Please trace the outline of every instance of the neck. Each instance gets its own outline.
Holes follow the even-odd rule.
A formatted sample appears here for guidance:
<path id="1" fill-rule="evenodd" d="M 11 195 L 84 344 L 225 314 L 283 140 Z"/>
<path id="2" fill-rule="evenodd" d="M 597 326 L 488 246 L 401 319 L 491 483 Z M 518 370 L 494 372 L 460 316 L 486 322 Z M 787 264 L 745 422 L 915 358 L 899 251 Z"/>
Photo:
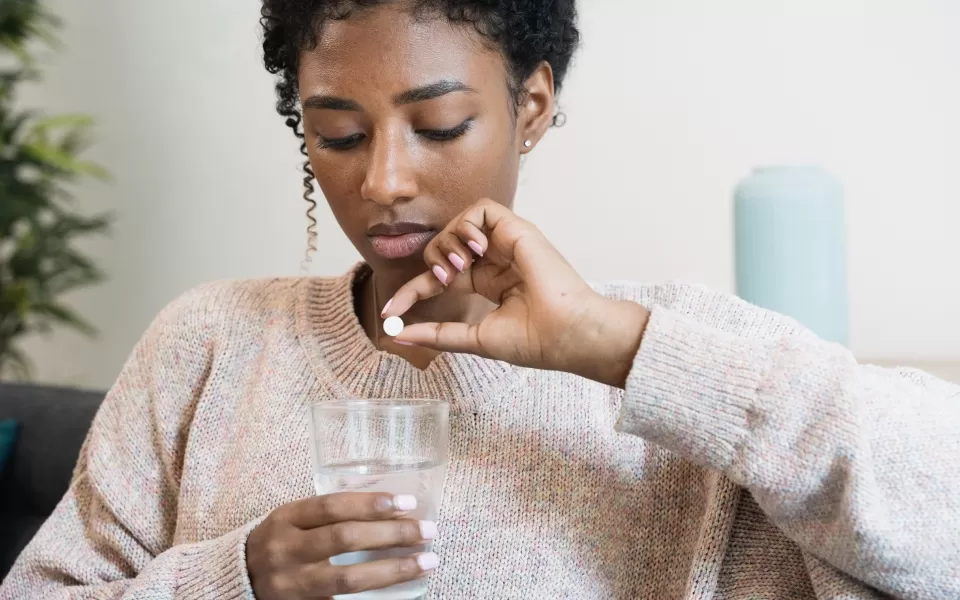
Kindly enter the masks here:
<path id="1" fill-rule="evenodd" d="M 406 324 L 429 322 L 453 322 L 478 323 L 495 308 L 494 304 L 479 295 L 465 295 L 450 293 L 419 302 L 402 317 Z M 407 274 L 375 273 L 364 281 L 357 305 L 358 318 L 372 341 L 376 342 L 377 334 L 381 321 L 379 316 L 387 301 L 392 298 L 400 287 L 409 281 Z M 393 351 L 401 347 L 394 344 L 385 345 L 385 335 L 380 333 L 381 349 Z"/>

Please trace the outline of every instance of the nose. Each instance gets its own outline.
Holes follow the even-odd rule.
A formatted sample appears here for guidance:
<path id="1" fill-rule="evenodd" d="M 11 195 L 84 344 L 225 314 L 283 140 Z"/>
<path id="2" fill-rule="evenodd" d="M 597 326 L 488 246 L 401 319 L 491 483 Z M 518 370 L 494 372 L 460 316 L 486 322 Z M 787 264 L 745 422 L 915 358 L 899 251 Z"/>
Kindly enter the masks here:
<path id="1" fill-rule="evenodd" d="M 399 134 L 392 135 L 382 135 L 372 140 L 368 148 L 369 155 L 365 179 L 361 188 L 361 194 L 364 199 L 385 206 L 389 206 L 396 202 L 410 200 L 418 194 L 413 158 L 403 135 Z"/>

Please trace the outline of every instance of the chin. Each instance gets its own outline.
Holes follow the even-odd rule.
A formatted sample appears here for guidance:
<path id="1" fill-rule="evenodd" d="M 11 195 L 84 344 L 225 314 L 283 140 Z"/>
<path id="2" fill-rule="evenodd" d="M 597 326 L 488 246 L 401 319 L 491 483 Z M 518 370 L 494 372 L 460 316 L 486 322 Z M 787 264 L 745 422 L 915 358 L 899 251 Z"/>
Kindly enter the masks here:
<path id="1" fill-rule="evenodd" d="M 366 262 L 379 277 L 384 278 L 409 280 L 426 271 L 427 267 L 422 255 L 416 255 L 400 258 L 386 258 L 371 252 L 371 256 L 365 258 Z"/>

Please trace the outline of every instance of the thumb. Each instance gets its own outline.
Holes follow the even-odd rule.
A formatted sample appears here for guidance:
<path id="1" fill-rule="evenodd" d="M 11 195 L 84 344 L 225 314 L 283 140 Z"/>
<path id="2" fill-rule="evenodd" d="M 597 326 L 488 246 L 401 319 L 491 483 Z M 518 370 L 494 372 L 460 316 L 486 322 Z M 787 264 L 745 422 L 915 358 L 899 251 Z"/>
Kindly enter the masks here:
<path id="1" fill-rule="evenodd" d="M 398 343 L 417 346 L 445 352 L 473 354 L 485 358 L 489 358 L 488 354 L 484 351 L 479 341 L 479 329 L 478 325 L 455 322 L 446 322 L 442 323 L 420 323 L 409 325 L 393 340 Z"/>

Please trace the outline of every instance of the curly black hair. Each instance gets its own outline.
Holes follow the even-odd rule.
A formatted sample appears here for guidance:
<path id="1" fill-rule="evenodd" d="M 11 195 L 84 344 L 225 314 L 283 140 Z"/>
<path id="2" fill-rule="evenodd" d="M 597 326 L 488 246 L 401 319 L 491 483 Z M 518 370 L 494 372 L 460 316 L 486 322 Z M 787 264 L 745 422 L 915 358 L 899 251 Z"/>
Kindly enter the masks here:
<path id="1" fill-rule="evenodd" d="M 548 62 L 553 70 L 555 91 L 559 91 L 580 38 L 577 22 L 575 0 L 409 0 L 414 15 L 432 17 L 445 16 L 452 21 L 467 23 L 503 53 L 508 70 L 510 88 L 518 107 L 523 100 L 524 90 L 522 84 L 544 60 Z M 262 27 L 264 62 L 267 71 L 277 76 L 276 91 L 278 97 L 276 109 L 301 142 L 300 152 L 306 157 L 307 151 L 299 108 L 298 71 L 301 52 L 316 47 L 318 34 L 326 20 L 346 19 L 354 12 L 387 3 L 392 0 L 263 0 L 260 23 Z M 302 166 L 305 199 L 308 204 L 308 254 L 316 250 L 316 220 L 314 213 L 317 203 L 312 197 L 314 175 L 308 160 Z M 554 118 L 554 125 L 561 125 L 564 117 L 560 112 Z"/>

